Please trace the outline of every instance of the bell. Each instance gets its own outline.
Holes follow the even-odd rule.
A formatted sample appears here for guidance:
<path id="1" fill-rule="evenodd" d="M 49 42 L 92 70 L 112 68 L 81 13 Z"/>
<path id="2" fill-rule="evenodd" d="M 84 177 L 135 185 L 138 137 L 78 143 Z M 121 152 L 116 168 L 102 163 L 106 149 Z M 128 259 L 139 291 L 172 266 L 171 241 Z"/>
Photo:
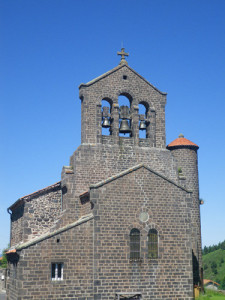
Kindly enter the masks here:
<path id="1" fill-rule="evenodd" d="M 108 118 L 106 117 L 105 116 L 102 123 L 102 127 L 105 128 L 109 128 L 110 126 L 110 122 Z"/>
<path id="2" fill-rule="evenodd" d="M 141 122 L 140 120 L 139 130 L 146 130 L 146 122 L 142 120 Z"/>
<path id="3" fill-rule="evenodd" d="M 120 126 L 119 132 L 121 133 L 125 133 L 123 134 L 127 133 L 130 133 L 131 131 L 130 126 L 129 128 L 128 120 L 126 119 L 122 119 L 120 125 Z"/>

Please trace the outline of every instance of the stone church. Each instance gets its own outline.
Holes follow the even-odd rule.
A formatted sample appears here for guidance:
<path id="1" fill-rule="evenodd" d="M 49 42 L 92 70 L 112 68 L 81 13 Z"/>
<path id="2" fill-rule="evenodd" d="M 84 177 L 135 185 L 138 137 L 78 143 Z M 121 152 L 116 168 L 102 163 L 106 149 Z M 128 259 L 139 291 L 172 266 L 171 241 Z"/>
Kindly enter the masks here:
<path id="1" fill-rule="evenodd" d="M 166 146 L 165 125 L 165 116 L 166 94 L 159 90 L 129 66 L 126 60 L 127 53 L 123 49 L 118 53 L 121 57 L 119 65 L 109 71 L 85 84 L 79 85 L 79 95 L 81 102 L 81 144 L 70 158 L 70 165 L 62 168 L 61 181 L 19 199 L 7 209 L 11 218 L 11 243 L 7 255 L 9 268 L 7 286 L 7 296 L 9 300 L 34 299 L 119 300 L 124 299 L 188 300 L 193 299 L 193 285 L 201 285 L 201 243 L 199 191 L 197 154 L 198 146 L 182 135 Z"/>

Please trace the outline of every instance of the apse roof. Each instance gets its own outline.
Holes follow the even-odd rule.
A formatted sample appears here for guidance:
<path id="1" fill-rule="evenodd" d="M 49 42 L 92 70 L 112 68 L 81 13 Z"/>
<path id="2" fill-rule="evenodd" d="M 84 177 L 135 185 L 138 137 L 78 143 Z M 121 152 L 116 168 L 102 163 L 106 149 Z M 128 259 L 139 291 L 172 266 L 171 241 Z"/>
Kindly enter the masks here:
<path id="1" fill-rule="evenodd" d="M 173 141 L 169 144 L 168 145 L 167 147 L 168 149 L 174 147 L 183 147 L 187 146 L 192 147 L 198 149 L 199 147 L 198 145 L 185 138 L 184 137 L 181 133 L 178 138 Z"/>

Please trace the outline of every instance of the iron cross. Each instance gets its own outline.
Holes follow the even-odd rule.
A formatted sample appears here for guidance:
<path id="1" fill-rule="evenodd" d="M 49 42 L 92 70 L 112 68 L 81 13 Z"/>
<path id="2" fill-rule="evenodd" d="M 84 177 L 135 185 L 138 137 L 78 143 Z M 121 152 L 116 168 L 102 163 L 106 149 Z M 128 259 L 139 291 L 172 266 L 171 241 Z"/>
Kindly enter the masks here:
<path id="1" fill-rule="evenodd" d="M 129 56 L 129 53 L 127 53 L 123 50 L 125 50 L 125 48 L 121 48 L 121 52 L 116 52 L 118 53 L 116 54 L 121 56 L 121 59 L 120 64 L 122 64 L 126 63 L 127 65 L 127 62 L 125 58 L 125 56 Z"/>

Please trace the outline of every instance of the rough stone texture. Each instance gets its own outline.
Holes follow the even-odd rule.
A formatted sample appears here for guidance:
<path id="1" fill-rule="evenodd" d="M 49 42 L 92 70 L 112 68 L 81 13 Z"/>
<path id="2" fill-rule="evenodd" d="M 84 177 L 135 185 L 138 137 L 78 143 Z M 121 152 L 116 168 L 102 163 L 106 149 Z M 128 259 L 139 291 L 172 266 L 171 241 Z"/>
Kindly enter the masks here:
<path id="1" fill-rule="evenodd" d="M 112 299 L 116 292 L 132 292 L 139 291 L 145 299 L 192 299 L 193 293 L 191 254 L 191 238 L 190 234 L 191 228 L 191 194 L 149 171 L 142 167 L 96 189 L 91 189 L 91 200 L 94 204 L 94 251 L 97 255 L 94 266 L 96 283 L 94 282 L 96 294 L 101 295 L 100 299 Z M 141 232 L 141 261 L 130 261 L 129 233 L 132 228 L 138 228 Z M 157 229 L 159 237 L 159 258 L 153 260 L 148 258 L 147 236 L 150 228 Z M 141 211 L 149 212 L 150 217 L 147 222 L 139 222 L 139 215 Z"/>
<path id="2" fill-rule="evenodd" d="M 168 151 L 165 144 L 165 113 L 166 95 L 155 88 L 128 66 L 122 65 L 86 84 L 80 86 L 82 125 L 82 143 L 70 158 L 70 166 L 63 167 L 60 188 L 33 198 L 29 201 L 22 201 L 13 206 L 12 227 L 12 246 L 21 240 L 31 240 L 38 235 L 47 234 L 33 244 L 23 244 L 17 247 L 17 252 L 12 252 L 9 256 L 11 274 L 8 284 L 8 299 L 66 299 L 87 300 L 100 299 L 111 300 L 115 298 L 116 293 L 141 292 L 143 299 L 193 300 L 192 250 L 196 254 L 200 264 L 202 260 L 198 251 L 201 246 L 198 189 L 198 173 L 196 152 L 189 149 Z M 126 95 L 130 101 L 132 132 L 130 137 L 119 137 L 119 110 L 118 95 Z M 141 258 L 137 261 L 130 260 L 129 235 L 132 228 L 138 228 L 141 232 Z M 110 103 L 112 120 L 111 135 L 101 136 L 102 109 L 101 102 L 104 98 Z M 157 229 L 159 241 L 158 259 L 148 259 L 148 241 L 147 237 L 149 229 Z M 145 139 L 139 137 L 138 103 L 144 104 L 148 109 L 147 117 L 150 121 Z M 62 281 L 51 282 L 51 262 L 64 263 L 64 277 Z M 75 227 L 69 227 L 72 223 L 90 213 L 94 213 L 94 218 Z M 149 218 L 145 223 L 138 220 L 141 212 L 149 213 Z M 178 167 L 181 167 L 186 179 L 178 177 Z M 65 228 L 62 233 L 52 235 L 53 231 Z"/>
<path id="3" fill-rule="evenodd" d="M 40 191 L 38 195 L 32 195 L 21 200 L 16 206 L 12 208 L 11 223 L 11 246 L 24 242 L 33 238 L 40 235 L 49 229 L 54 223 L 56 219 L 59 215 L 61 211 L 61 192 L 60 183 L 57 186 L 42 192 Z"/>
<path id="4" fill-rule="evenodd" d="M 130 100 L 131 112 L 133 121 L 132 134 L 137 145 L 139 144 L 138 121 L 138 104 L 140 103 L 145 104 L 148 109 L 148 118 L 150 119 L 149 138 L 151 145 L 160 148 L 165 148 L 166 144 L 165 135 L 165 114 L 166 94 L 159 91 L 134 71 L 126 65 L 125 65 L 114 68 L 111 73 L 96 81 L 80 86 L 80 97 L 82 101 L 82 123 L 81 140 L 82 144 L 86 143 L 91 144 L 99 143 L 101 139 L 101 116 L 100 112 L 101 106 L 101 102 L 103 99 L 108 100 L 111 104 L 111 113 L 114 120 L 112 127 L 112 134 L 114 138 L 114 144 L 118 139 L 119 132 L 118 115 L 118 96 L 125 95 Z M 123 80 L 124 76 L 126 76 L 127 80 Z"/>
<path id="5" fill-rule="evenodd" d="M 191 212 L 192 220 L 193 231 L 192 242 L 192 248 L 199 261 L 199 266 L 201 269 L 202 263 L 201 239 L 200 214 L 199 192 L 198 169 L 198 162 L 197 151 L 195 147 L 187 147 L 183 146 L 179 147 L 171 148 L 171 152 L 175 158 L 177 162 L 178 167 L 181 167 L 182 172 L 186 179 L 186 187 L 193 191 L 193 197 L 192 214 Z"/>
<path id="6" fill-rule="evenodd" d="M 34 299 L 38 300 L 55 299 L 84 299 L 93 300 L 92 296 L 93 270 L 93 253 L 92 249 L 93 239 L 93 219 L 87 222 L 71 229 L 63 233 L 57 235 L 24 249 L 19 252 L 20 258 L 18 264 L 10 263 L 11 273 L 8 282 L 7 297 L 11 300 Z M 63 281 L 51 281 L 51 262 L 63 262 L 64 266 Z M 58 238 L 60 241 L 56 242 Z"/>
<path id="7" fill-rule="evenodd" d="M 137 165 L 140 163 L 144 163 L 173 180 L 178 182 L 177 175 L 177 168 L 174 163 L 174 159 L 170 152 L 165 149 L 149 148 L 136 146 L 136 147 L 127 145 L 128 138 L 122 138 L 121 136 L 119 145 L 104 145 L 100 144 L 94 145 L 88 145 L 84 144 L 79 147 L 71 158 L 71 164 L 74 170 L 74 174 L 68 174 L 62 173 L 62 185 L 67 185 L 67 192 L 63 198 L 63 208 L 65 211 L 62 221 L 64 225 L 71 222 L 74 218 L 78 218 L 82 215 L 81 208 L 81 204 L 79 200 L 79 195 L 85 191 L 88 190 L 90 185 L 103 180 L 122 171 Z"/>
<path id="8" fill-rule="evenodd" d="M 23 233 L 24 229 L 23 225 L 24 215 L 24 203 L 21 203 L 21 204 L 17 206 L 12 210 L 11 221 L 11 236 L 10 245 L 12 246 L 18 244 L 18 243 L 23 241 Z"/>

